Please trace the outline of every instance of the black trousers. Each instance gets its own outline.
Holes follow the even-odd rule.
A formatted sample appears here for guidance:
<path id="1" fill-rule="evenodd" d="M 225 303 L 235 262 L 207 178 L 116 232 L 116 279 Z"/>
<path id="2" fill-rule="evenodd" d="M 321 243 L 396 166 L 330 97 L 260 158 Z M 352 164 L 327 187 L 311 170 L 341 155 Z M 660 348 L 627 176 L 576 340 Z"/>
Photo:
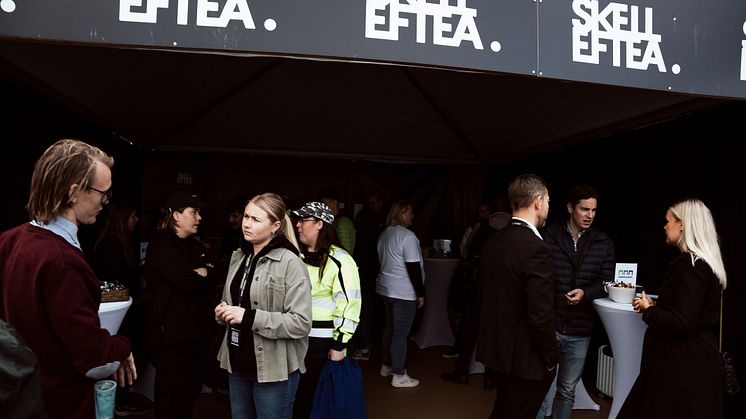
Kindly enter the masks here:
<path id="1" fill-rule="evenodd" d="M 459 327 L 457 340 L 459 343 L 459 355 L 455 363 L 455 371 L 464 374 L 468 374 L 471 361 L 478 337 L 481 311 L 481 298 L 477 294 L 475 289 L 471 289 L 469 295 L 468 302 L 461 319 Z"/>
<path id="2" fill-rule="evenodd" d="M 362 291 L 362 305 L 360 315 L 360 320 L 352 338 L 353 342 L 353 347 L 356 349 L 369 349 L 372 345 L 372 340 L 376 311 L 376 304 L 380 304 L 377 296 L 374 291 Z"/>
<path id="3" fill-rule="evenodd" d="M 495 380 L 496 388 L 496 398 L 493 410 L 488 419 L 535 419 L 545 396 L 554 378 L 557 369 L 551 372 L 547 372 L 542 380 L 529 380 L 492 371 Z"/>
<path id="4" fill-rule="evenodd" d="M 299 383 L 293 410 L 293 419 L 308 419 L 311 413 L 313 398 L 318 379 L 328 357 L 328 352 L 332 345 L 333 341 L 331 338 L 321 338 L 309 337 L 309 347 L 305 359 L 306 373 L 301 375 Z"/>
<path id="5" fill-rule="evenodd" d="M 152 347 L 152 363 L 156 369 L 154 403 L 154 417 L 160 419 L 190 419 L 192 415 L 194 404 L 201 391 L 205 376 L 210 339 L 203 339 L 175 344 Z"/>

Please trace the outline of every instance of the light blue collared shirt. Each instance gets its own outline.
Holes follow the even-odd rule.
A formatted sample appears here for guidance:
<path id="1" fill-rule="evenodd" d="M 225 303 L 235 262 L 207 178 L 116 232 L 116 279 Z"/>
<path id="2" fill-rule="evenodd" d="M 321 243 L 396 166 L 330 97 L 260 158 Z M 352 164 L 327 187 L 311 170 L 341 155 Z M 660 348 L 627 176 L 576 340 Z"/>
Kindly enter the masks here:
<path id="1" fill-rule="evenodd" d="M 73 246 L 81 250 L 81 246 L 77 238 L 78 226 L 74 223 L 60 216 L 59 216 L 51 220 L 47 224 L 43 224 L 35 220 L 31 221 L 30 224 L 50 231 L 61 237 Z"/>

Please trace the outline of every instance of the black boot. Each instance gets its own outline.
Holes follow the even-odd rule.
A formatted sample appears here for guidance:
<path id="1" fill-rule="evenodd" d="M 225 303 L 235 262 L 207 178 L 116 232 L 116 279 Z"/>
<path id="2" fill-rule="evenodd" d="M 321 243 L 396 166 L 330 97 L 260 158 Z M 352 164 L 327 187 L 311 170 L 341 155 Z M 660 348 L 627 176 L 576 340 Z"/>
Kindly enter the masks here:
<path id="1" fill-rule="evenodd" d="M 459 384 L 466 385 L 468 384 L 469 376 L 466 374 L 457 371 L 453 371 L 455 372 L 444 373 L 440 376 L 446 381 L 447 381 Z"/>

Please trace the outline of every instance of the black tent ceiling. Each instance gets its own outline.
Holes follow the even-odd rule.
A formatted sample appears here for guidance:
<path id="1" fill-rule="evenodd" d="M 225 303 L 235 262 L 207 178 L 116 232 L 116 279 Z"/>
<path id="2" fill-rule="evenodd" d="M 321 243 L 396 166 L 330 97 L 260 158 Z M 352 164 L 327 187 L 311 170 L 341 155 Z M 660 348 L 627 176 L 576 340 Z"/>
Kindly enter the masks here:
<path id="1" fill-rule="evenodd" d="M 145 149 L 163 151 L 199 151 L 364 159 L 409 162 L 480 163 L 512 161 L 534 152 L 585 141 L 641 126 L 723 101 L 665 92 L 497 74 L 467 73 L 425 68 L 269 57 L 204 54 L 24 42 L 0 39 L 0 71 L 31 85 Z"/>

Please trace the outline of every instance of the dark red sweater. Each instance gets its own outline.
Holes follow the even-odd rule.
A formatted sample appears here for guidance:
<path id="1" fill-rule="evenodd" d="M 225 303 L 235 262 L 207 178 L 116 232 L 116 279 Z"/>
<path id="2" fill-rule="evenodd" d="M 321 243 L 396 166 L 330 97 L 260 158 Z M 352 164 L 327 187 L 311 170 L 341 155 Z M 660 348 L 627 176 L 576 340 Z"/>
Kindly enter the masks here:
<path id="1" fill-rule="evenodd" d="M 93 379 L 86 378 L 85 373 L 92 368 L 125 359 L 130 352 L 129 340 L 120 336 L 110 336 L 108 332 L 100 327 L 98 312 L 101 297 L 99 282 L 80 251 L 52 232 L 29 224 L 25 224 L 0 234 L 0 316 L 14 327 L 37 356 L 41 372 L 45 411 L 50 418 L 94 418 Z"/>

